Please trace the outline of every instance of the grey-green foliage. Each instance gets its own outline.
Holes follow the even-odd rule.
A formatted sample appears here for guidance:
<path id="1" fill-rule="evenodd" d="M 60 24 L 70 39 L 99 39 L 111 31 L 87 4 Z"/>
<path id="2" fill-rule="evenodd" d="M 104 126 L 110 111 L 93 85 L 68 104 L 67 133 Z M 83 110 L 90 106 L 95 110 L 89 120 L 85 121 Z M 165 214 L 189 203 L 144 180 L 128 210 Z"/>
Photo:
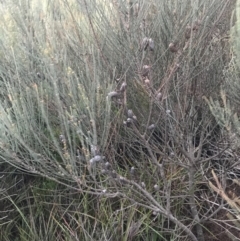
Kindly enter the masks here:
<path id="1" fill-rule="evenodd" d="M 231 33 L 229 41 L 229 47 L 231 50 L 228 55 L 229 60 L 229 64 L 224 68 L 224 82 L 221 88 L 220 101 L 213 98 L 211 98 L 208 102 L 212 112 L 218 121 L 221 126 L 223 126 L 234 139 L 237 145 L 240 134 L 239 110 L 240 99 L 239 95 L 240 87 L 239 76 L 240 78 L 240 43 L 239 39 L 240 33 L 240 1 L 238 0 L 236 2 L 236 7 L 232 15 L 232 20 Z"/>
<path id="2" fill-rule="evenodd" d="M 193 160 L 196 155 L 200 157 L 202 148 L 197 146 L 199 132 L 203 133 L 205 143 L 212 142 L 207 139 L 211 121 L 205 104 L 202 100 L 202 96 L 216 95 L 222 74 L 222 70 L 227 61 L 223 54 L 226 49 L 223 45 L 224 36 L 228 29 L 228 8 L 231 4 L 231 0 L 178 0 L 140 0 L 136 1 L 122 0 L 48 0 L 44 1 L 30 0 L 15 1 L 6 0 L 0 16 L 1 49 L 0 54 L 0 160 L 9 163 L 13 166 L 66 184 L 71 183 L 71 187 L 88 192 L 84 197 L 85 204 L 89 205 L 89 198 L 94 204 L 93 217 L 95 224 L 88 223 L 89 233 L 97 231 L 96 238 L 102 233 L 110 240 L 112 235 L 124 233 L 125 240 L 130 240 L 130 233 L 135 241 L 139 231 L 130 227 L 145 229 L 138 224 L 140 213 L 156 211 L 156 218 L 163 219 L 153 230 L 154 237 L 164 235 L 165 219 L 170 217 L 171 211 L 176 217 L 171 219 L 176 224 L 176 230 L 168 230 L 174 240 L 178 240 L 183 230 L 188 231 L 188 235 L 193 236 L 191 232 L 194 217 L 182 215 L 181 211 L 186 202 L 181 195 L 193 190 L 188 181 L 189 161 L 179 150 L 191 153 Z M 127 108 L 132 110 L 137 119 L 136 124 L 140 130 L 122 125 L 126 118 L 124 114 L 124 100 Z M 124 229 L 126 216 L 130 221 L 128 213 L 122 214 L 126 206 L 125 199 L 129 199 L 137 215 L 127 224 L 129 232 Z M 108 196 L 118 198 L 120 205 L 110 198 L 110 211 L 106 208 L 96 209 L 95 201 L 103 202 Z M 154 40 L 154 50 L 141 51 L 141 42 L 145 38 Z M 109 93 L 119 97 L 118 90 L 125 80 L 127 84 L 126 96 L 110 100 Z M 119 168 L 120 164 L 130 162 L 135 173 L 132 180 L 127 168 Z M 149 81 L 144 80 L 142 74 L 143 65 L 150 69 Z M 150 125 L 158 128 L 159 139 L 152 138 Z M 155 198 L 153 187 L 157 184 L 160 191 Z M 88 193 L 102 195 L 99 199 L 88 197 Z M 147 214 L 147 226 L 153 223 L 152 216 Z M 115 214 L 121 215 L 124 221 L 119 221 Z M 178 49 L 174 52 L 169 49 L 172 45 Z M 164 190 L 170 190 L 167 195 L 161 195 Z M 201 180 L 204 175 L 194 175 Z M 166 160 L 164 168 L 160 165 Z M 77 219 L 76 226 L 81 228 Z M 157 102 L 155 96 L 161 96 Z M 164 215 L 158 215 L 159 209 Z M 165 196 L 169 197 L 166 205 Z M 197 173 L 201 170 L 194 167 Z M 196 143 L 192 143 L 192 139 L 196 139 Z M 100 225 L 104 224 L 104 232 Z M 108 164 L 101 162 L 106 159 Z M 166 240 L 170 239 L 167 233 Z"/>
<path id="3" fill-rule="evenodd" d="M 234 54 L 235 54 L 237 58 L 236 59 L 237 65 L 240 69 L 240 41 L 239 43 L 238 39 L 240 35 L 240 1 L 238 0 L 237 0 L 236 5 L 235 15 L 236 17 L 236 21 L 232 29 L 232 42 Z"/>
<path id="4" fill-rule="evenodd" d="M 87 20 L 85 15 L 75 10 L 74 1 L 58 1 L 60 10 L 64 13 L 56 12 L 52 1 L 45 1 L 36 7 L 35 1 L 27 1 L 17 2 L 6 2 L 5 7 L 2 11 L 2 23 L 0 27 L 2 34 L 2 42 L 0 71 L 1 79 L 1 103 L 0 107 L 1 111 L 1 145 L 1 159 L 26 171 L 40 174 L 50 178 L 68 180 L 77 179 L 85 173 L 87 160 L 92 158 L 88 147 L 101 145 L 103 150 L 108 136 L 110 117 L 110 103 L 106 98 L 108 93 L 112 88 L 114 69 L 103 71 L 105 67 L 98 46 L 93 44 L 92 35 L 86 31 Z"/>
<path id="5" fill-rule="evenodd" d="M 85 0 L 79 1 L 71 0 L 43 1 L 25 0 L 23 1 L 6 1 L 1 9 L 1 19 L 2 47 L 0 51 L 1 101 L 1 155 L 2 159 L 20 168 L 52 178 L 82 180 L 88 166 L 87 161 L 91 159 L 90 146 L 99 146 L 100 155 L 107 145 L 111 124 L 119 121 L 110 113 L 111 103 L 106 97 L 109 92 L 116 90 L 119 86 L 113 80 L 126 78 L 128 86 L 133 87 L 129 92 L 129 103 L 141 120 L 146 122 L 148 110 L 149 103 L 145 103 L 148 96 L 145 92 L 141 92 L 142 84 L 139 74 L 143 65 L 152 65 L 153 87 L 157 90 L 162 84 L 168 97 L 165 108 L 179 109 L 172 129 L 177 129 L 181 125 L 180 120 L 184 123 L 185 110 L 193 103 L 192 98 L 187 98 L 194 79 L 197 89 L 211 91 L 210 87 L 218 84 L 214 76 L 219 74 L 221 70 L 215 70 L 215 65 L 222 67 L 224 63 L 222 56 L 218 56 L 220 43 L 219 39 L 212 40 L 212 23 L 218 22 L 229 1 L 151 1 L 123 1 Z M 144 37 L 152 38 L 155 42 L 154 52 L 140 51 L 140 44 Z M 169 51 L 168 47 L 171 42 L 176 43 L 183 53 L 178 57 Z M 198 31 L 190 31 L 188 39 L 185 38 L 186 28 L 192 28 L 197 22 L 199 26 Z M 173 79 L 170 73 L 177 63 L 181 70 Z M 159 108 L 165 113 L 163 107 L 158 107 L 153 121 L 159 120 L 158 114 Z M 207 78 L 213 78 L 211 83 L 206 82 Z M 206 73 L 202 74 L 200 69 L 206 69 Z M 223 24 L 221 31 L 226 31 Z M 113 113 L 118 115 L 118 109 Z"/>

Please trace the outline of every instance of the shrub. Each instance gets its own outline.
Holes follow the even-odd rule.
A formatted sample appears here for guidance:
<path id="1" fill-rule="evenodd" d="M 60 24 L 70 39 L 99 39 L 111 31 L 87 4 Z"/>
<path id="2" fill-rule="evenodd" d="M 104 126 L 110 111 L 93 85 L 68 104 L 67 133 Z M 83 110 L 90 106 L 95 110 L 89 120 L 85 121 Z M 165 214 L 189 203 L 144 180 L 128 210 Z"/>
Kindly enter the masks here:
<path id="1" fill-rule="evenodd" d="M 64 229 L 74 241 L 74 237 L 93 237 L 103 231 L 106 240 L 111 239 L 114 232 L 125 240 L 158 238 L 177 240 L 190 238 L 194 240 L 204 240 L 204 226 L 206 221 L 215 214 L 213 210 L 216 204 L 210 205 L 210 211 L 205 208 L 203 199 L 200 194 L 205 184 L 210 161 L 219 157 L 223 152 L 222 143 L 224 136 L 203 98 L 216 98 L 223 82 L 222 71 L 229 61 L 229 53 L 227 40 L 232 1 L 212 0 L 193 2 L 187 0 L 180 4 L 174 1 L 85 1 L 58 1 L 41 3 L 24 1 L 22 5 L 8 2 L 3 10 L 1 30 L 3 34 L 3 47 L 1 51 L 1 86 L 0 155 L 2 161 L 28 173 L 43 177 L 46 182 L 55 182 L 59 184 L 66 195 L 68 195 L 64 186 L 79 193 L 70 197 L 76 202 L 76 197 L 82 200 L 82 206 L 90 207 L 91 211 L 84 224 L 85 234 L 72 232 L 80 221 L 77 205 L 66 202 L 74 211 L 68 215 L 75 221 L 65 221 Z M 91 220 L 95 221 L 96 229 L 92 228 Z"/>

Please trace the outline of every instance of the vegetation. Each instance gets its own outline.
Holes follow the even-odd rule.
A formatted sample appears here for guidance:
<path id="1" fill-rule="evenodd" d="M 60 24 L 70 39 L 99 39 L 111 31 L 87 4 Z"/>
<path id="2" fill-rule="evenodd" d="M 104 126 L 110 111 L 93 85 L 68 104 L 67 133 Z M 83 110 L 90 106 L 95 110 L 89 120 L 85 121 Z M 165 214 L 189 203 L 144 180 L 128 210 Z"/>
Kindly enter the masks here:
<path id="1" fill-rule="evenodd" d="M 0 176 L 1 180 L 0 219 L 0 240 L 22 241 L 31 240 L 121 240 L 125 241 L 160 240 L 236 240 L 240 237 L 239 224 L 239 200 L 238 161 L 239 157 L 238 84 L 239 71 L 238 12 L 235 1 L 227 0 L 171 1 L 157 0 L 69 0 L 41 1 L 31 0 L 13 1 L 7 0 L 1 4 L 0 27 L 1 39 L 0 58 Z"/>

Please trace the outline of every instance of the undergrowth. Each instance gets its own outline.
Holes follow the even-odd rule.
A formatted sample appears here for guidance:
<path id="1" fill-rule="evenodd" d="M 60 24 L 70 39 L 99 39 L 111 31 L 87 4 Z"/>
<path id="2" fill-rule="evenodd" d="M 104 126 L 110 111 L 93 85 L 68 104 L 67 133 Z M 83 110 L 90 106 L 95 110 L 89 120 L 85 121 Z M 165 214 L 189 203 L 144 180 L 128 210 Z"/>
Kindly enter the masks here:
<path id="1" fill-rule="evenodd" d="M 234 206 L 218 191 L 224 189 L 223 182 L 232 181 L 227 168 L 233 164 L 238 152 L 232 153 L 231 138 L 212 113 L 206 100 L 218 100 L 221 87 L 226 81 L 224 71 L 232 59 L 229 38 L 232 12 L 236 4 L 231 0 L 174 1 L 145 0 L 131 1 L 80 0 L 36 1 L 25 0 L 20 2 L 8 1 L 1 4 L 0 93 L 0 158 L 1 179 L 0 240 L 125 240 L 201 240 L 234 240 L 239 234 L 238 227 L 231 219 L 228 225 L 223 224 L 222 211 L 227 210 L 230 215 Z M 230 229 L 231 236 L 220 236 L 220 228 L 224 230 Z M 218 180 L 223 173 L 227 174 L 227 179 Z"/>

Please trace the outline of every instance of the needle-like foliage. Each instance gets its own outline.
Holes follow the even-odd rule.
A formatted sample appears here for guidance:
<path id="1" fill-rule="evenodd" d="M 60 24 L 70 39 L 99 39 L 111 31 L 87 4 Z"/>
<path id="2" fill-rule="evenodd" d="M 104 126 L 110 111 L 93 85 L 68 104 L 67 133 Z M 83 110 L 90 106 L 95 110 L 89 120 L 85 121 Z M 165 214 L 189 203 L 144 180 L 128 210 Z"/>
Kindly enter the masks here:
<path id="1" fill-rule="evenodd" d="M 184 0 L 180 1 L 150 0 L 70 0 L 42 1 L 32 0 L 12 1 L 1 3 L 0 28 L 1 39 L 0 58 L 0 156 L 3 169 L 10 168 L 35 176 L 32 188 L 30 176 L 24 178 L 32 190 L 26 190 L 21 202 L 11 196 L 12 185 L 6 190 L 4 200 L 18 215 L 21 221 L 15 220 L 18 225 L 15 231 L 21 240 L 42 240 L 49 233 L 58 240 L 114 240 L 118 236 L 122 240 L 203 240 L 212 233 L 204 225 L 221 210 L 216 208 L 218 201 L 209 190 L 206 183 L 210 177 L 209 170 L 213 162 L 226 157 L 225 133 L 211 112 L 205 99 L 217 99 L 220 91 L 220 86 L 225 83 L 224 71 L 230 62 L 229 39 L 230 20 L 234 3 L 229 0 Z M 54 190 L 54 201 L 48 201 L 49 189 Z M 3 216 L 10 232 L 14 223 Z M 32 215 L 39 208 L 48 209 L 44 214 Z M 37 193 L 48 200 L 42 205 Z M 37 223 L 43 223 L 47 222 L 37 230 Z"/>

